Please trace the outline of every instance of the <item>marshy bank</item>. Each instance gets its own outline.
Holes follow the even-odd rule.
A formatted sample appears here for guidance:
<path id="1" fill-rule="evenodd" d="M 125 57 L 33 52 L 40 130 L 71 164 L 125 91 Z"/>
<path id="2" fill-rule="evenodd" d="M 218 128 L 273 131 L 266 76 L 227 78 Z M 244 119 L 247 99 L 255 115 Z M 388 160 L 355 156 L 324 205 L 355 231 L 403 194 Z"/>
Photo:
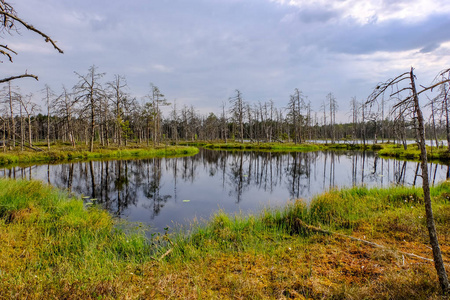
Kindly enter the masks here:
<path id="1" fill-rule="evenodd" d="M 403 254 L 404 251 L 431 259 L 420 189 L 401 187 L 377 188 L 358 187 L 327 192 L 315 197 L 308 206 L 297 200 L 278 210 L 268 209 L 256 214 L 246 216 L 217 213 L 209 223 L 192 227 L 189 235 L 177 234 L 156 234 L 147 240 L 144 225 L 136 223 L 124 224 L 93 204 L 85 205 L 81 199 L 71 199 L 64 193 L 40 182 L 0 179 L 0 256 L 0 294 L 2 298 L 54 299 L 177 298 L 289 298 L 422 299 L 439 298 L 440 289 L 433 265 L 428 261 Z M 433 207 L 445 262 L 449 264 L 450 238 L 450 183 L 445 182 L 432 188 Z M 374 242 L 385 247 L 377 248 L 360 241 L 349 239 L 343 234 Z M 344 235 L 318 233 L 310 228 L 319 228 Z"/>
<path id="2" fill-rule="evenodd" d="M 88 160 L 109 159 L 113 158 L 118 159 L 143 158 L 161 157 L 187 155 L 193 155 L 198 153 L 198 148 L 194 147 L 178 146 L 174 146 L 146 147 L 141 145 L 136 147 L 118 148 L 111 147 L 107 148 L 97 149 L 93 152 L 88 151 L 86 148 L 79 147 L 75 149 L 70 147 L 53 147 L 53 149 L 49 151 L 44 150 L 40 151 L 21 151 L 17 150 L 13 151 L 0 152 L 0 166 L 13 164 L 40 163 L 50 162 L 51 163 L 58 163 L 77 160 Z"/>
<path id="3" fill-rule="evenodd" d="M 167 226 L 174 227 L 174 224 L 188 225 L 195 219 L 207 219 L 219 209 L 232 216 L 237 213 L 254 214 L 265 208 L 284 207 L 290 200 L 301 199 L 308 203 L 314 196 L 332 188 L 344 188 L 361 185 L 383 187 L 388 187 L 393 184 L 409 186 L 420 186 L 421 180 L 418 162 L 379 158 L 374 151 L 319 151 L 309 152 L 295 151 L 291 152 L 281 151 L 213 150 L 201 149 L 198 154 L 191 156 L 160 158 L 139 158 L 123 160 L 117 159 L 78 161 L 74 160 L 56 164 L 25 165 L 0 167 L 0 177 L 40 180 L 84 198 L 86 202 L 93 199 L 113 215 L 135 222 L 141 222 L 152 226 L 154 230 L 162 233 Z M 430 183 L 435 184 L 447 179 L 449 171 L 449 166 L 441 164 L 429 163 Z"/>

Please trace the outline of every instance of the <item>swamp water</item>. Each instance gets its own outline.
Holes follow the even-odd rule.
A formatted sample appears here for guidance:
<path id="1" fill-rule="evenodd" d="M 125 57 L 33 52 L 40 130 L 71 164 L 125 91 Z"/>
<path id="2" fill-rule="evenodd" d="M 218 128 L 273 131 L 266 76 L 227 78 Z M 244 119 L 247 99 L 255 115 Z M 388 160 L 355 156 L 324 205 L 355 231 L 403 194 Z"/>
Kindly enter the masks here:
<path id="1" fill-rule="evenodd" d="M 294 199 L 302 198 L 308 201 L 315 195 L 335 187 L 348 187 L 359 185 L 386 187 L 392 184 L 421 185 L 420 166 L 415 162 L 379 158 L 372 152 L 331 151 L 327 152 L 283 152 L 217 151 L 201 149 L 198 155 L 189 157 L 130 160 L 116 160 L 77 162 L 53 165 L 37 165 L 25 167 L 0 168 L 0 176 L 15 178 L 38 179 L 81 196 L 89 203 L 93 199 L 113 214 L 131 221 L 142 222 L 150 225 L 156 231 L 162 232 L 164 227 L 173 227 L 177 224 L 187 225 L 194 220 L 205 220 L 219 210 L 232 214 L 241 212 L 245 214 L 257 212 L 264 208 L 281 206 Z M 431 163 L 429 167 L 430 183 L 438 183 L 446 179 L 449 173 L 449 166 Z"/>

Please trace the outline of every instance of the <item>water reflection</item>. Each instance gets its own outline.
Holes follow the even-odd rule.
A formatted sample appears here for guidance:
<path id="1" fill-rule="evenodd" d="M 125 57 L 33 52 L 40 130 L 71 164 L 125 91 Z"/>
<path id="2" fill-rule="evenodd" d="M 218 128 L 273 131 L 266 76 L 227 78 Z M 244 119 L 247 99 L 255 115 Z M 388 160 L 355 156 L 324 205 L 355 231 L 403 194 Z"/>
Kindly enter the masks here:
<path id="1" fill-rule="evenodd" d="M 198 155 L 191 157 L 137 160 L 74 162 L 66 164 L 7 168 L 0 169 L 0 176 L 15 178 L 39 179 L 79 195 L 88 196 L 95 199 L 113 214 L 135 221 L 147 222 L 160 230 L 173 222 L 185 224 L 196 218 L 207 218 L 214 212 L 220 209 L 230 213 L 256 211 L 264 207 L 281 205 L 292 199 L 301 198 L 310 199 L 314 195 L 334 187 L 362 185 L 360 184 L 383 186 L 392 184 L 421 185 L 420 168 L 418 162 L 413 162 L 381 159 L 371 152 L 313 152 L 305 153 L 295 152 L 289 153 L 267 152 L 233 152 L 201 150 Z M 429 164 L 430 183 L 437 183 L 447 178 L 450 173 L 449 167 L 445 165 Z"/>

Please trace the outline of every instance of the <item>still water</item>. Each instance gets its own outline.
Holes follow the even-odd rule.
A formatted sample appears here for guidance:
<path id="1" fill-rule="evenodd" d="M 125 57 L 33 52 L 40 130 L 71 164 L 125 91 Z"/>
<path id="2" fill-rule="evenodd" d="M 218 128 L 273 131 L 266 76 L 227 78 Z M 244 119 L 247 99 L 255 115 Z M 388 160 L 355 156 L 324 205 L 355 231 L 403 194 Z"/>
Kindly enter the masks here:
<path id="1" fill-rule="evenodd" d="M 130 160 L 75 162 L 53 165 L 40 165 L 0 169 L 0 176 L 41 180 L 85 198 L 87 202 L 92 198 L 115 215 L 133 221 L 143 222 L 152 226 L 155 231 L 162 231 L 165 226 L 173 227 L 177 224 L 187 225 L 195 219 L 203 221 L 219 210 L 232 214 L 241 212 L 245 214 L 256 212 L 265 207 L 281 206 L 293 199 L 302 198 L 309 202 L 314 195 L 335 187 L 348 187 L 364 184 L 368 186 L 388 186 L 392 184 L 415 185 L 421 184 L 419 163 L 378 158 L 374 152 L 349 152 L 345 151 L 294 153 L 269 152 L 238 152 L 216 151 L 201 149 L 200 153 L 191 157 Z M 446 179 L 449 173 L 449 166 L 429 163 L 430 183 L 437 183 Z"/>

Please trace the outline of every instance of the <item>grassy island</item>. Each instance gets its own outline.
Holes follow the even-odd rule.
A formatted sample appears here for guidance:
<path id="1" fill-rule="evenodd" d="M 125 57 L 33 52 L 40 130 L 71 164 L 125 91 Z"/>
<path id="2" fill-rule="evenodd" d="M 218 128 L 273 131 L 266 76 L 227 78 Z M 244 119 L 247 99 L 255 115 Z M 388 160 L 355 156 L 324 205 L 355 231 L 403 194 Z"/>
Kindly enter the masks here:
<path id="1" fill-rule="evenodd" d="M 45 150 L 39 151 L 9 151 L 0 153 L 0 165 L 5 165 L 17 163 L 31 163 L 54 162 L 61 162 L 73 160 L 109 159 L 110 158 L 124 159 L 133 158 L 146 158 L 187 155 L 193 155 L 199 152 L 197 147 L 179 146 L 168 146 L 148 147 L 141 145 L 125 148 L 109 147 L 97 148 L 92 152 L 88 151 L 87 148 L 79 147 L 75 149 L 68 147 L 64 147 L 60 146 L 54 147 L 49 151 Z"/>
<path id="2" fill-rule="evenodd" d="M 144 158 L 189 155 L 193 155 L 199 152 L 198 147 L 215 150 L 238 150 L 261 151 L 306 151 L 304 152 L 327 150 L 367 150 L 376 151 L 382 157 L 391 157 L 401 159 L 416 160 L 420 160 L 420 152 L 416 144 L 408 144 L 406 151 L 402 145 L 388 144 L 364 144 L 350 142 L 346 143 L 329 143 L 325 144 L 305 143 L 294 144 L 277 142 L 267 143 L 247 142 L 243 143 L 237 142 L 213 142 L 197 141 L 195 142 L 181 142 L 177 145 L 150 147 L 143 144 L 136 144 L 126 147 L 103 147 L 97 146 L 93 152 L 88 151 L 87 146 L 83 145 L 79 145 L 75 148 L 62 144 L 54 145 L 49 152 L 45 147 L 37 148 L 43 151 L 35 151 L 29 150 L 19 151 L 19 150 L 0 152 L 0 165 L 23 163 L 61 162 L 75 160 L 107 159 L 116 158 L 124 159 L 133 158 Z M 450 153 L 447 148 L 427 147 L 427 151 L 428 159 L 440 161 L 445 163 L 450 161 Z"/>
<path id="3" fill-rule="evenodd" d="M 323 149 L 320 145 L 314 144 L 305 143 L 301 144 L 287 143 L 247 143 L 231 142 L 229 143 L 208 143 L 203 146 L 208 149 L 217 149 L 217 150 L 221 149 L 226 150 L 230 149 L 249 150 L 263 150 L 288 151 L 292 150 L 297 151 L 315 151 Z"/>
<path id="4" fill-rule="evenodd" d="M 220 212 L 206 224 L 193 225 L 189 234 L 157 234 L 148 239 L 143 225 L 121 223 L 93 204 L 84 204 L 82 200 L 70 198 L 64 193 L 37 181 L 14 181 L 0 178 L 0 298 L 37 299 L 206 299 L 321 299 L 325 298 L 350 299 L 439 299 L 440 288 L 431 258 L 420 189 L 399 187 L 369 189 L 365 187 L 329 191 L 314 198 L 309 207 L 299 200 L 276 210 L 267 210 L 253 216 L 231 216 Z M 450 182 L 431 188 L 436 222 L 444 258 L 449 264 L 450 246 Z"/>
<path id="5" fill-rule="evenodd" d="M 417 144 L 409 144 L 405 150 L 402 145 L 387 143 L 368 144 L 354 143 L 350 140 L 349 142 L 335 143 L 323 143 L 319 144 L 313 143 L 298 143 L 300 144 L 275 142 L 273 143 L 262 143 L 250 142 L 246 143 L 234 142 L 230 142 L 226 143 L 222 142 L 206 143 L 208 142 L 185 143 L 186 145 L 197 146 L 201 146 L 208 149 L 223 150 L 241 150 L 264 151 L 309 151 L 332 150 L 366 150 L 377 151 L 378 155 L 382 157 L 389 157 L 408 160 L 420 160 L 420 151 L 418 148 Z M 429 160 L 432 160 L 444 162 L 450 162 L 450 152 L 447 148 L 427 146 L 427 155 Z"/>
<path id="6" fill-rule="evenodd" d="M 378 153 L 380 156 L 397 158 L 401 159 L 418 160 L 420 159 L 420 151 L 418 148 L 417 144 L 409 144 L 406 149 L 401 145 L 383 144 L 381 149 Z M 429 160 L 438 160 L 444 162 L 450 162 L 450 153 L 447 148 L 440 148 L 427 146 L 427 156 Z"/>

